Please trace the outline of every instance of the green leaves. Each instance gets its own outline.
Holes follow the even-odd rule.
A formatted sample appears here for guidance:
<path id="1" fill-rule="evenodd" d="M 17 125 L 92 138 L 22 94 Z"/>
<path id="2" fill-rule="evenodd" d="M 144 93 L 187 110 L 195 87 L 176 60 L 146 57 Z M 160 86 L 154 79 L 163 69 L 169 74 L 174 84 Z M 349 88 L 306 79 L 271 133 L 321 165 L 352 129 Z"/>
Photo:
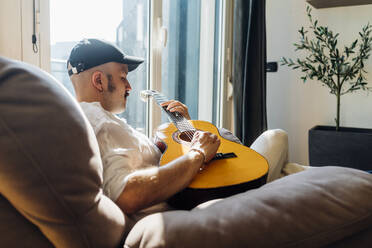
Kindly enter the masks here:
<path id="1" fill-rule="evenodd" d="M 307 32 L 307 31 L 304 30 L 304 27 L 301 27 L 301 29 L 297 31 L 301 34 L 301 37 L 304 37 Z"/>
<path id="2" fill-rule="evenodd" d="M 312 38 L 309 38 L 309 32 L 302 26 L 298 31 L 300 35 L 300 42 L 293 44 L 296 51 L 301 50 L 307 54 L 303 60 L 298 58 L 294 61 L 290 58 L 281 57 L 281 65 L 286 65 L 295 70 L 299 69 L 304 75 L 300 77 L 304 83 L 309 79 L 316 79 L 330 89 L 330 93 L 336 95 L 337 99 L 342 95 L 360 90 L 372 90 L 372 88 L 367 86 L 364 75 L 366 72 L 364 68 L 366 60 L 369 58 L 372 45 L 372 25 L 368 24 L 362 27 L 362 31 L 359 34 L 359 38 L 352 42 L 350 46 L 345 46 L 342 52 L 337 46 L 339 33 L 334 33 L 328 27 L 318 24 L 318 20 L 313 21 L 311 13 L 312 9 L 308 5 L 306 11 L 309 19 Z M 339 117 L 336 117 L 336 123 L 338 123 Z"/>
<path id="3" fill-rule="evenodd" d="M 352 42 L 350 46 L 345 46 L 342 52 L 337 46 L 338 42 L 339 33 L 335 33 L 326 26 L 319 25 L 317 20 L 313 21 L 311 13 L 311 9 L 308 5 L 306 10 L 310 23 L 310 27 L 315 38 L 309 39 L 307 30 L 303 27 L 298 30 L 300 37 L 300 42 L 293 44 L 296 51 L 302 50 L 308 54 L 303 60 L 298 59 L 294 61 L 290 58 L 281 57 L 281 65 L 286 65 L 294 70 L 298 69 L 306 75 L 300 78 L 305 82 L 308 79 L 314 78 L 328 86 L 332 92 L 344 92 L 353 91 L 367 88 L 361 86 L 362 81 L 358 80 L 347 89 L 344 83 L 355 78 L 360 74 L 366 73 L 364 69 L 365 60 L 369 58 L 371 47 L 372 37 L 370 37 L 372 30 L 372 25 L 368 24 L 364 26 L 359 34 L 360 38 Z M 359 43 L 359 51 L 357 46 Z"/>

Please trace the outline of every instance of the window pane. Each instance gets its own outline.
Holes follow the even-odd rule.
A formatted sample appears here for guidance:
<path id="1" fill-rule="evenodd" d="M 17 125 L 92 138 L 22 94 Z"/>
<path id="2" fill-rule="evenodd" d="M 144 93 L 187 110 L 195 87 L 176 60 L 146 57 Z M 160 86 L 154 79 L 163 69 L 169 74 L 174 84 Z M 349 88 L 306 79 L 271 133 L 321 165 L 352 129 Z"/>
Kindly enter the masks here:
<path id="1" fill-rule="evenodd" d="M 162 92 L 171 99 L 173 98 L 185 103 L 188 107 L 192 119 L 198 119 L 199 100 L 200 94 L 204 94 L 207 92 L 199 92 L 199 83 L 206 83 L 198 81 L 203 73 L 212 73 L 213 83 L 209 89 L 212 94 L 205 94 L 213 96 L 208 100 L 211 104 L 212 108 L 212 122 L 217 125 L 219 106 L 217 102 L 221 100 L 217 97 L 220 93 L 219 89 L 220 79 L 220 59 L 221 41 L 220 36 L 221 20 L 220 22 L 222 12 L 221 10 L 222 0 L 204 0 L 210 3 L 203 5 L 201 0 L 163 0 L 162 12 L 163 18 L 163 25 L 168 29 L 168 39 L 166 47 L 163 48 L 162 61 Z M 212 42 L 214 39 L 214 44 L 207 44 L 207 47 L 213 48 L 212 57 L 207 59 L 213 66 L 213 72 L 200 71 L 200 68 L 205 68 L 199 64 L 204 53 L 201 53 L 202 42 L 201 27 L 201 13 L 206 13 L 207 11 L 200 9 L 209 7 L 214 5 L 214 18 L 207 18 L 205 25 L 212 25 Z M 164 113 L 161 120 L 166 121 L 166 117 Z"/>
<path id="2" fill-rule="evenodd" d="M 189 112 L 192 119 L 197 119 L 198 115 L 198 102 L 199 94 L 198 90 L 199 76 L 199 58 L 200 36 L 200 0 L 163 0 L 163 26 L 167 27 L 168 31 L 168 41 L 166 46 L 163 50 L 162 59 L 162 92 L 170 99 L 176 99 L 184 103 L 188 106 Z M 162 115 L 162 120 L 166 120 L 166 116 Z"/>
<path id="3" fill-rule="evenodd" d="M 50 0 L 50 7 L 51 31 L 51 67 L 52 73 L 59 81 L 63 83 L 70 92 L 75 94 L 67 73 L 66 62 L 73 46 L 79 41 L 85 38 L 100 38 L 117 44 L 127 54 L 145 58 L 147 61 L 147 47 L 148 0 L 113 0 L 109 1 L 93 0 Z M 123 115 L 127 120 L 129 124 L 141 131 L 145 132 L 145 119 L 146 117 L 145 104 L 139 100 L 138 93 L 141 89 L 146 89 L 147 73 L 147 67 L 145 62 L 133 72 L 129 73 L 128 78 L 133 88 L 131 95 L 128 99 L 127 109 Z"/>
<path id="4" fill-rule="evenodd" d="M 128 74 L 128 79 L 132 87 L 132 91 L 127 104 L 127 109 L 122 115 L 128 122 L 131 126 L 144 133 L 146 133 L 146 104 L 142 101 L 140 99 L 139 95 L 140 91 L 147 89 L 148 73 L 147 74 L 148 48 L 148 0 L 123 0 L 123 19 L 117 29 L 117 43 L 122 50 L 131 55 L 144 58 L 145 62 L 135 70 Z"/>
<path id="5" fill-rule="evenodd" d="M 218 114 L 220 106 L 222 99 L 219 98 L 220 93 L 220 89 L 222 86 L 222 80 L 224 80 L 220 78 L 220 71 L 222 66 L 224 66 L 224 61 L 221 61 L 220 59 L 222 55 L 221 53 L 222 43 L 222 35 L 221 29 L 222 25 L 221 20 L 222 10 L 222 6 L 223 2 L 220 0 L 215 0 L 215 11 L 214 44 L 214 48 L 213 81 L 213 111 L 212 120 L 213 124 L 217 125 L 219 120 L 218 121 L 219 116 Z"/>

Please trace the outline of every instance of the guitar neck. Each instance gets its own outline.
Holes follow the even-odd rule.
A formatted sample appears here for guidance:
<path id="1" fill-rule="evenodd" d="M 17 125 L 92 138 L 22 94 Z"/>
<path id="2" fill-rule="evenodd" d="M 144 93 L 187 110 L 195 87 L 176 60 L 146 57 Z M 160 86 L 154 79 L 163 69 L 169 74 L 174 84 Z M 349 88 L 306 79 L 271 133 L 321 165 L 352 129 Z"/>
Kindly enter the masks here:
<path id="1" fill-rule="evenodd" d="M 194 131 L 196 130 L 188 121 L 183 115 L 176 111 L 177 112 L 171 112 L 167 110 L 167 106 L 161 106 L 161 104 L 168 101 L 168 99 L 162 94 L 158 92 L 154 91 L 153 91 L 151 95 L 155 99 L 156 103 L 160 106 L 167 115 L 172 123 L 175 124 L 175 125 L 180 132 Z"/>

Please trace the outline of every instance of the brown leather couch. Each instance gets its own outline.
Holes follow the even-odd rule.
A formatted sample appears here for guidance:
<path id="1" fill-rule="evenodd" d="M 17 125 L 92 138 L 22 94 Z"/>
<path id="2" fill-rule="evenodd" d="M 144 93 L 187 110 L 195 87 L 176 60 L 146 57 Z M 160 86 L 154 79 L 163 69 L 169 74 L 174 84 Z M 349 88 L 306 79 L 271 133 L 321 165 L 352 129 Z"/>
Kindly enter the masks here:
<path id="1" fill-rule="evenodd" d="M 190 211 L 172 211 L 150 215 L 136 223 L 131 223 L 115 204 L 102 194 L 102 167 L 97 144 L 93 131 L 73 97 L 51 76 L 35 67 L 0 57 L 0 247 L 120 247 L 235 247 L 370 247 L 372 243 L 372 175 L 358 170 L 336 167 L 315 168 L 280 179 L 256 189 L 224 199 L 205 203 Z"/>

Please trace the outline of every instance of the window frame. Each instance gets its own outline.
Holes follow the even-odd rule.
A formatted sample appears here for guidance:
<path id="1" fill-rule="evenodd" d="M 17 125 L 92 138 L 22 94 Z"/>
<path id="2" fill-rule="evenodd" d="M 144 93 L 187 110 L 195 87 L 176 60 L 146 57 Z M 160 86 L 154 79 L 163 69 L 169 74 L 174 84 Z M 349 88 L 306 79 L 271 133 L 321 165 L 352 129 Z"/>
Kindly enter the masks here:
<path id="1" fill-rule="evenodd" d="M 231 61 L 232 19 L 233 1 L 221 0 L 220 27 L 220 38 L 219 57 L 214 59 L 214 47 L 209 44 L 214 44 L 215 28 L 215 0 L 203 0 L 201 10 L 201 22 L 200 49 L 199 82 L 205 82 L 199 84 L 199 92 L 207 92 L 207 98 L 204 94 L 199 94 L 198 115 L 198 119 L 201 119 L 212 122 L 213 98 L 213 81 L 213 60 L 218 59 L 219 69 L 218 68 L 217 97 L 218 111 L 216 121 L 217 127 L 224 127 L 231 130 L 233 125 L 232 118 L 232 98 L 231 85 Z M 147 88 L 161 91 L 162 41 L 162 6 L 163 0 L 149 0 L 149 6 L 148 10 L 149 20 L 148 30 L 149 34 L 147 73 Z M 39 8 L 38 21 L 38 34 L 40 38 L 40 61 L 37 65 L 50 73 L 50 65 L 51 61 L 50 54 L 50 12 L 49 8 L 50 4 L 49 0 L 44 1 L 37 0 Z M 150 138 L 154 133 L 155 129 L 161 124 L 161 110 L 154 101 L 150 101 L 147 105 L 146 112 L 146 133 Z M 28 0 L 20 0 L 25 3 Z"/>

